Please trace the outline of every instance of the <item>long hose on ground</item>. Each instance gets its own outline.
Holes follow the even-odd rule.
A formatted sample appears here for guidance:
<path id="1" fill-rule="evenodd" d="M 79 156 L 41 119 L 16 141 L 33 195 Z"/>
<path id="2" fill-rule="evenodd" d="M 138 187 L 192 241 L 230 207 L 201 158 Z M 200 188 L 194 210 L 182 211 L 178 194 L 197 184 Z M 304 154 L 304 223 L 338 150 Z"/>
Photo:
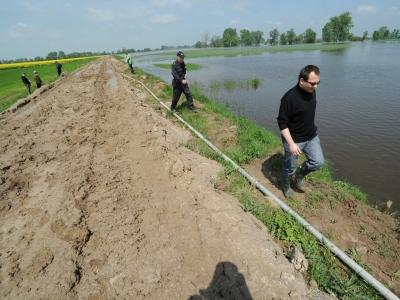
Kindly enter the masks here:
<path id="1" fill-rule="evenodd" d="M 288 206 L 275 195 L 267 189 L 254 178 L 222 152 L 195 129 L 177 114 L 172 114 L 197 135 L 202 140 L 211 148 L 224 158 L 224 159 L 232 164 L 235 169 L 248 179 L 251 184 L 255 186 L 264 194 L 272 198 L 284 211 L 292 216 L 307 230 L 313 235 L 334 254 L 338 257 L 361 277 L 373 286 L 381 295 L 390 300 L 398 300 L 400 299 L 382 284 L 336 246 L 311 225 Z M 140 84 L 163 106 L 168 110 L 171 109 L 160 100 L 148 89 L 144 83 L 126 75 L 122 74 L 126 78 L 134 81 Z M 118 70 L 114 64 L 113 64 L 116 70 Z"/>

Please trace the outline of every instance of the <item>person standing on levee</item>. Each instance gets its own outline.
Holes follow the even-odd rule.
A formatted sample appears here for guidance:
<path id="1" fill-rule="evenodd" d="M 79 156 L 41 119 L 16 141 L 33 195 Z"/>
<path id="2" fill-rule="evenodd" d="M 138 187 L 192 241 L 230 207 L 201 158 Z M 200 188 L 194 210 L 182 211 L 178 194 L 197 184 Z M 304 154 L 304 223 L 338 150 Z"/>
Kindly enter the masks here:
<path id="1" fill-rule="evenodd" d="M 298 78 L 298 83 L 292 88 L 282 97 L 277 120 L 281 133 L 282 142 L 284 149 L 284 160 L 282 168 L 283 186 L 283 192 L 286 198 L 294 195 L 290 185 L 292 176 L 298 189 L 304 192 L 309 190 L 303 180 L 305 176 L 311 172 L 318 170 L 324 163 L 324 158 L 319 138 L 317 134 L 317 128 L 314 122 L 316 109 L 316 89 L 320 83 L 320 72 L 319 68 L 313 65 L 307 65 L 301 69 Z M 300 165 L 295 171 L 299 155 L 304 152 L 307 160 Z"/>
<path id="2" fill-rule="evenodd" d="M 196 107 L 195 109 L 193 98 L 190 91 L 186 77 L 185 79 L 186 73 L 186 66 L 184 60 L 185 56 L 182 51 L 177 51 L 177 59 L 173 63 L 171 67 L 171 73 L 173 77 L 172 83 L 173 89 L 173 95 L 171 107 L 171 112 L 177 113 L 176 106 L 179 100 L 182 93 L 184 93 L 188 103 L 189 110 L 193 112 L 197 112 Z"/>

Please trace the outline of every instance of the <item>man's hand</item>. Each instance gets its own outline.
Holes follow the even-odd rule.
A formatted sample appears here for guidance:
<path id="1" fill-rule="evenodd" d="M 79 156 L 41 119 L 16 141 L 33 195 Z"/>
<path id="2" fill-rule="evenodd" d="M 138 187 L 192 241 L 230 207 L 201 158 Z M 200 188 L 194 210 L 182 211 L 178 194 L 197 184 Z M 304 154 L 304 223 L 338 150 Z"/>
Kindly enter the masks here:
<path id="1" fill-rule="evenodd" d="M 187 80 L 185 79 L 183 79 L 182 82 L 183 85 L 187 84 Z"/>
<path id="2" fill-rule="evenodd" d="M 300 149 L 297 145 L 298 144 L 293 143 L 295 144 L 291 144 L 290 147 L 290 153 L 295 156 L 299 156 L 301 154 L 301 150 Z"/>

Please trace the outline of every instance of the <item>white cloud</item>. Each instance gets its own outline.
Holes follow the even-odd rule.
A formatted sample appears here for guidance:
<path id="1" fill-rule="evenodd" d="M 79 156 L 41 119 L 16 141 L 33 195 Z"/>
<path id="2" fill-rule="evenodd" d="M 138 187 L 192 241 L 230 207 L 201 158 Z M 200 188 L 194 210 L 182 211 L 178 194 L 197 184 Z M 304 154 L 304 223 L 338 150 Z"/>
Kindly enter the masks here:
<path id="1" fill-rule="evenodd" d="M 389 10 L 390 15 L 391 15 L 395 16 L 400 15 L 400 9 L 396 7 L 390 7 Z"/>
<path id="2" fill-rule="evenodd" d="M 278 21 L 274 22 L 270 21 L 265 21 L 265 22 L 267 25 L 280 27 L 284 24 L 282 22 Z"/>
<path id="3" fill-rule="evenodd" d="M 89 19 L 102 22 L 109 21 L 114 19 L 114 15 L 111 11 L 107 10 L 98 9 L 92 8 L 87 8 L 86 10 L 86 14 Z"/>
<path id="4" fill-rule="evenodd" d="M 172 8 L 176 7 L 176 9 L 184 9 L 186 10 L 193 6 L 193 2 L 195 1 L 179 0 L 151 0 L 152 4 L 158 6 L 162 8 Z"/>
<path id="5" fill-rule="evenodd" d="M 27 24 L 23 23 L 18 23 L 16 24 L 20 27 L 23 27 L 24 28 L 28 26 Z"/>
<path id="6" fill-rule="evenodd" d="M 242 11 L 246 6 L 245 4 L 233 4 L 232 7 L 233 10 L 238 11 Z"/>
<path id="7" fill-rule="evenodd" d="M 238 25 L 240 22 L 236 20 L 232 20 L 230 23 L 232 24 L 230 25 Z"/>
<path id="8" fill-rule="evenodd" d="M 376 6 L 375 6 L 361 5 L 363 6 L 359 6 L 356 10 L 357 13 L 360 14 L 373 14 L 378 12 L 378 10 Z"/>
<path id="9" fill-rule="evenodd" d="M 141 26 L 143 30 L 148 31 L 153 31 L 153 28 L 145 25 L 143 25 Z"/>
<path id="10" fill-rule="evenodd" d="M 177 20 L 177 16 L 173 14 L 156 14 L 152 19 L 153 22 L 156 23 L 172 23 L 176 21 Z"/>

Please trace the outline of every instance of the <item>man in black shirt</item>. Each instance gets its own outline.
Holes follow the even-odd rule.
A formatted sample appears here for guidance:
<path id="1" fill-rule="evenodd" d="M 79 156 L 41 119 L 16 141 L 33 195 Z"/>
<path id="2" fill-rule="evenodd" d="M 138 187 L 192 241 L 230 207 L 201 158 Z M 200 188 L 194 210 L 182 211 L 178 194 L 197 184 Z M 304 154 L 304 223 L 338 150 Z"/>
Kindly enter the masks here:
<path id="1" fill-rule="evenodd" d="M 294 174 L 295 183 L 301 191 L 307 191 L 308 187 L 303 182 L 304 177 L 311 172 L 319 169 L 324 164 L 324 158 L 321 147 L 319 138 L 317 134 L 317 128 L 314 123 L 316 107 L 316 92 L 315 90 L 320 82 L 320 72 L 319 68 L 313 65 L 307 65 L 300 72 L 297 85 L 291 89 L 282 97 L 279 112 L 277 119 L 282 136 L 282 142 L 285 150 L 283 168 L 282 166 L 283 184 L 283 192 L 286 197 L 292 197 L 294 194 L 290 186 L 291 180 L 291 176 Z M 298 157 L 303 151 L 307 159 L 295 172 Z"/>
<path id="2" fill-rule="evenodd" d="M 55 61 L 56 68 L 57 70 L 58 76 L 60 76 L 62 72 L 62 66 L 59 62 L 58 64 L 58 61 Z"/>
<path id="3" fill-rule="evenodd" d="M 31 86 L 31 82 L 28 78 L 27 80 L 26 73 L 22 73 L 22 76 L 21 77 L 22 81 L 26 87 L 28 92 L 28 95 L 31 94 L 30 88 Z"/>
<path id="4" fill-rule="evenodd" d="M 189 109 L 193 112 L 197 112 L 193 102 L 193 98 L 190 91 L 187 81 L 185 78 L 186 74 L 186 67 L 184 61 L 185 54 L 181 51 L 177 51 L 177 60 L 172 64 L 171 69 L 171 73 L 173 77 L 172 83 L 173 89 L 173 95 L 171 107 L 171 111 L 177 114 L 176 107 L 182 93 L 184 93 L 188 103 Z"/>

